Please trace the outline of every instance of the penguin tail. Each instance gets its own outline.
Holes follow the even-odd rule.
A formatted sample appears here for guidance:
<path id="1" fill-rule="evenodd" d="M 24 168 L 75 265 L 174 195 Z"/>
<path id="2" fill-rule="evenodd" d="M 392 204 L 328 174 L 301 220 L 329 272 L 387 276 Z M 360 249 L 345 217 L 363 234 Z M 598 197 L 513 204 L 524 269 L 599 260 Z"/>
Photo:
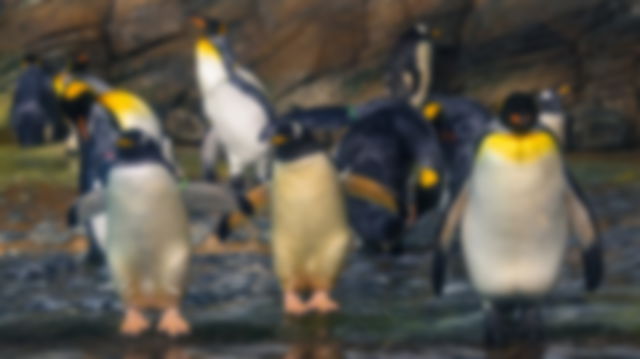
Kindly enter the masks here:
<path id="1" fill-rule="evenodd" d="M 441 296 L 442 294 L 446 278 L 447 257 L 445 251 L 438 247 L 435 251 L 433 260 L 432 269 L 432 279 L 433 291 L 437 296 Z"/>
<path id="2" fill-rule="evenodd" d="M 602 247 L 598 242 L 583 251 L 582 255 L 583 257 L 585 281 L 585 289 L 588 291 L 594 291 L 600 287 L 604 276 L 604 264 Z"/>
<path id="3" fill-rule="evenodd" d="M 77 206 L 78 205 L 74 204 L 67 210 L 66 217 L 66 223 L 68 227 L 74 227 L 78 225 L 78 211 Z"/>

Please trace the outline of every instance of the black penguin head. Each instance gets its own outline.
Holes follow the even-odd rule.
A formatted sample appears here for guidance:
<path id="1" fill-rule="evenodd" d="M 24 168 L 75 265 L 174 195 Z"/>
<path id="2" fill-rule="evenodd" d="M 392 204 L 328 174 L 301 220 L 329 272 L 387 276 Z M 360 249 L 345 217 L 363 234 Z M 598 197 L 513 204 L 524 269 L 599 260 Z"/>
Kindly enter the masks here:
<path id="1" fill-rule="evenodd" d="M 314 139 L 310 130 L 295 120 L 295 111 L 283 118 L 285 119 L 269 124 L 262 132 L 259 138 L 263 141 L 268 141 L 274 149 L 276 158 L 283 160 L 292 160 L 310 153 L 319 151 L 320 147 Z"/>
<path id="2" fill-rule="evenodd" d="M 26 66 L 28 66 L 40 64 L 41 60 L 39 56 L 34 53 L 29 52 L 25 54 L 23 58 L 23 64 Z"/>
<path id="3" fill-rule="evenodd" d="M 116 151 L 118 160 L 129 162 L 133 161 L 150 160 L 156 160 L 162 158 L 161 151 L 156 141 L 140 130 L 130 130 L 121 134 L 116 143 Z"/>
<path id="4" fill-rule="evenodd" d="M 538 122 L 538 110 L 536 102 L 533 96 L 523 93 L 514 93 L 507 98 L 500 113 L 500 120 L 502 124 L 512 131 L 518 134 L 522 134 L 527 132 L 536 126 Z"/>
<path id="5" fill-rule="evenodd" d="M 81 74 L 86 72 L 89 70 L 90 62 L 90 56 L 85 52 L 78 52 L 72 56 L 69 62 L 69 68 L 72 73 Z"/>
<path id="6" fill-rule="evenodd" d="M 427 21 L 420 21 L 415 24 L 407 31 L 403 34 L 402 38 L 406 40 L 426 39 L 430 40 L 440 38 L 442 34 L 440 29 L 434 27 Z"/>
<path id="7" fill-rule="evenodd" d="M 226 25 L 218 19 L 201 16 L 194 16 L 190 18 L 194 26 L 204 34 L 208 36 L 222 36 L 226 35 Z"/>
<path id="8" fill-rule="evenodd" d="M 86 120 L 89 116 L 91 109 L 96 97 L 91 88 L 87 83 L 78 80 L 74 80 L 65 87 L 61 95 L 60 103 L 62 109 L 66 116 L 70 118 L 73 122 L 77 122 L 81 120 Z"/>

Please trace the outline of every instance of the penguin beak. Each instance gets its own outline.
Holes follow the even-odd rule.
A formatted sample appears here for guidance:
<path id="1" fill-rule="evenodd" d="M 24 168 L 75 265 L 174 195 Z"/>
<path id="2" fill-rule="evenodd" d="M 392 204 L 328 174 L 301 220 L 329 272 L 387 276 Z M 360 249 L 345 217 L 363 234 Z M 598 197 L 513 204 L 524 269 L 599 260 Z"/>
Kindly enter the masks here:
<path id="1" fill-rule="evenodd" d="M 525 124 L 525 118 L 520 114 L 516 114 L 511 114 L 509 117 L 509 122 L 517 126 L 521 126 Z"/>
<path id="2" fill-rule="evenodd" d="M 190 19 L 190 20 L 194 27 L 195 27 L 200 30 L 204 30 L 206 28 L 206 24 L 205 20 L 201 17 L 196 16 L 192 16 Z"/>

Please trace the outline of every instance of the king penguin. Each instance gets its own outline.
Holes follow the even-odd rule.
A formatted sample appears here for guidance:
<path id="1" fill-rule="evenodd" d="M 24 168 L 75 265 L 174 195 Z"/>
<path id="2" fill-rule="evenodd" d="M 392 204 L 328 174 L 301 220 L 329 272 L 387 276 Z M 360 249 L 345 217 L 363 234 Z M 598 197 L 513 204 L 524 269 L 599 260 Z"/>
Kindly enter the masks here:
<path id="1" fill-rule="evenodd" d="M 202 33 L 197 41 L 195 49 L 196 75 L 203 103 L 203 109 L 211 127 L 202 143 L 201 154 L 205 176 L 209 181 L 215 178 L 215 164 L 219 148 L 223 148 L 228 160 L 232 182 L 238 190 L 243 187 L 242 175 L 248 167 L 254 166 L 260 180 L 266 179 L 268 163 L 268 145 L 259 140 L 260 131 L 275 118 L 275 113 L 265 96 L 261 85 L 255 76 L 238 64 L 236 62 L 226 35 L 226 27 L 215 19 L 193 17 L 193 22 Z"/>
<path id="2" fill-rule="evenodd" d="M 91 218 L 95 213 L 107 210 L 107 230 L 106 251 L 109 268 L 126 310 L 120 329 L 123 335 L 137 335 L 148 329 L 150 324 L 142 311 L 153 308 L 162 312 L 157 330 L 171 336 L 179 336 L 189 333 L 190 327 L 180 310 L 181 298 L 184 292 L 188 265 L 191 251 L 186 197 L 207 202 L 207 211 L 228 211 L 234 209 L 233 198 L 217 188 L 209 189 L 194 188 L 181 190 L 169 165 L 165 160 L 157 141 L 139 129 L 123 132 L 116 142 L 116 154 L 107 174 L 106 189 L 96 189 L 82 197 L 77 205 L 80 219 Z"/>
<path id="3" fill-rule="evenodd" d="M 434 49 L 433 39 L 439 32 L 431 27 L 427 22 L 421 22 L 416 24 L 402 35 L 392 50 L 392 55 L 390 61 L 388 75 L 388 85 L 393 97 L 404 99 L 417 109 L 425 103 L 431 89 L 432 81 Z"/>
<path id="4" fill-rule="evenodd" d="M 439 233 L 433 271 L 435 292 L 439 294 L 444 286 L 446 259 L 457 226 L 461 221 L 461 237 L 464 260 L 473 285 L 482 298 L 487 315 L 486 341 L 491 345 L 503 345 L 511 341 L 515 335 L 534 340 L 540 336 L 538 305 L 552 289 L 558 278 L 562 260 L 565 254 L 571 231 L 579 238 L 583 255 L 587 290 L 598 288 L 603 275 L 603 260 L 599 234 L 590 209 L 563 161 L 561 149 L 553 136 L 539 125 L 535 100 L 531 95 L 516 93 L 507 99 L 501 111 L 499 123 L 479 143 L 468 180 L 450 205 Z M 525 318 L 526 323 L 512 324 L 515 317 Z"/>

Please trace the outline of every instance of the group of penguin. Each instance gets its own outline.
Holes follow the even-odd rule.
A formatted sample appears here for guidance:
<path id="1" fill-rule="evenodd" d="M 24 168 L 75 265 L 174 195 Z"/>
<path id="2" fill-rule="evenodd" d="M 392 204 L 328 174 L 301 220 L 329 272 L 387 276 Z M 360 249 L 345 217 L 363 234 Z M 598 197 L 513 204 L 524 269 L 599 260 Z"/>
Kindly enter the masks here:
<path id="1" fill-rule="evenodd" d="M 193 24 L 201 31 L 195 46 L 195 71 L 209 129 L 200 147 L 205 183 L 182 184 L 171 146 L 150 106 L 134 94 L 113 88 L 89 73 L 85 56 L 76 57 L 70 69 L 56 76 L 53 86 L 61 108 L 77 133 L 81 155 L 80 197 L 72 211 L 75 223 L 84 223 L 95 240 L 97 252 L 104 252 L 126 309 L 120 332 L 136 336 L 151 326 L 143 311 L 150 309 L 163 311 L 157 329 L 172 336 L 185 335 L 191 328 L 179 309 L 190 255 L 188 216 L 193 212 L 221 214 L 213 232 L 222 240 L 251 217 L 269 209 L 271 221 L 270 238 L 275 272 L 281 285 L 284 312 L 295 316 L 310 312 L 329 313 L 340 308 L 331 292 L 352 244 L 352 232 L 366 253 L 403 253 L 402 233 L 428 210 L 442 214 L 433 261 L 433 286 L 438 295 L 444 290 L 446 268 L 458 226 L 463 257 L 472 283 L 482 298 L 487 316 L 487 341 L 498 344 L 514 334 L 514 318 L 530 320 L 534 336 L 537 332 L 538 306 L 554 286 L 572 233 L 579 237 L 583 254 L 587 289 L 596 289 L 603 276 L 602 246 L 593 215 L 562 157 L 567 122 L 558 93 L 546 89 L 539 98 L 521 92 L 507 97 L 497 118 L 475 101 L 459 96 L 430 93 L 435 49 L 428 24 L 419 23 L 402 36 L 393 51 L 389 75 L 390 96 L 354 106 L 329 106 L 294 110 L 278 117 L 257 77 L 237 62 L 229 42 L 225 25 L 214 18 L 193 17 Z M 218 183 L 215 163 L 222 149 L 230 166 L 231 187 Z M 331 151 L 318 139 L 317 131 L 346 131 Z M 249 189 L 244 176 L 251 166 L 259 184 Z"/>

